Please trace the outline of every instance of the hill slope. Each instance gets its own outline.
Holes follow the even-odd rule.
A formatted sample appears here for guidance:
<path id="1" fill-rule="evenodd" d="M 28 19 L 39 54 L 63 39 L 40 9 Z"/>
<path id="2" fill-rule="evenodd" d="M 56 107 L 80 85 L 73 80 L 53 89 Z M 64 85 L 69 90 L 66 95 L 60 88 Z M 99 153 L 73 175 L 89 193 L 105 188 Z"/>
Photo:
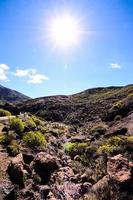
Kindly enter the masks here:
<path id="1" fill-rule="evenodd" d="M 133 106 L 133 85 L 127 85 L 129 86 L 121 87 L 116 87 L 98 88 L 90 89 L 77 94 L 66 96 L 55 96 L 43 97 L 26 101 L 24 105 L 20 104 L 19 106 L 21 110 L 33 113 L 34 114 L 38 115 L 38 116 L 50 121 L 55 121 L 68 123 L 75 124 L 81 124 L 90 121 L 94 120 L 99 117 L 105 120 L 109 120 L 114 118 L 117 114 L 121 115 L 125 115 L 132 110 Z"/>
<path id="2" fill-rule="evenodd" d="M 0 86 L 0 101 L 8 102 L 12 103 L 24 101 L 29 99 L 31 98 L 18 92 L 14 90 L 4 87 L 1 85 Z"/>

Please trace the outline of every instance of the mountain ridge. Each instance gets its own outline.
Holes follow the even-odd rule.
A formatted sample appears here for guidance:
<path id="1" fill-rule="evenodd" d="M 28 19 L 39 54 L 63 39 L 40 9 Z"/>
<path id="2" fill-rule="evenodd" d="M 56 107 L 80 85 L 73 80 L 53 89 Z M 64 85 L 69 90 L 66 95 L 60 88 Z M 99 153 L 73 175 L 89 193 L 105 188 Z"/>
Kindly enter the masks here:
<path id="1" fill-rule="evenodd" d="M 89 121 L 98 116 L 101 118 L 106 118 L 106 116 L 109 111 L 114 104 L 124 100 L 127 96 L 133 93 L 133 84 L 131 84 L 126 86 L 120 87 L 102 87 L 90 89 L 84 91 L 76 94 L 70 95 L 61 95 L 42 97 L 33 99 L 26 101 L 25 100 L 25 105 L 20 104 L 18 105 L 20 109 L 20 110 L 30 112 L 49 121 L 55 121 L 69 123 L 76 123 L 76 124 L 80 122 L 82 123 L 86 121 Z"/>
<path id="2" fill-rule="evenodd" d="M 15 90 L 5 87 L 2 85 L 0 85 L 0 101 L 11 103 L 14 103 L 27 100 L 31 98 Z"/>

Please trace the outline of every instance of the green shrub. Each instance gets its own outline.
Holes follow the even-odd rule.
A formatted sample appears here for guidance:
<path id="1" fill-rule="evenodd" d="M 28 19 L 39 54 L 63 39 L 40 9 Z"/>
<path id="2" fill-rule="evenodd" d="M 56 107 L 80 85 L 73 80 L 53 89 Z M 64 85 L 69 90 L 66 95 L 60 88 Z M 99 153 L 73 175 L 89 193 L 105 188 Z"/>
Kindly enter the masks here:
<path id="1" fill-rule="evenodd" d="M 17 134 L 21 134 L 24 130 L 24 124 L 21 119 L 17 118 L 12 118 L 10 121 L 10 126 L 11 130 L 14 130 Z"/>
<path id="2" fill-rule="evenodd" d="M 121 137 L 117 136 L 114 136 L 110 138 L 109 139 L 104 141 L 102 144 L 103 145 L 100 145 L 97 151 L 99 153 L 103 153 L 110 154 L 117 150 L 119 146 L 122 142 L 123 141 Z"/>
<path id="3" fill-rule="evenodd" d="M 25 123 L 26 127 L 28 127 L 30 129 L 35 129 L 36 125 L 32 118 L 29 118 Z"/>
<path id="4" fill-rule="evenodd" d="M 38 126 L 42 126 L 43 124 L 43 123 L 40 119 L 33 115 L 31 118 L 34 123 Z"/>
<path id="5" fill-rule="evenodd" d="M 99 153 L 104 153 L 108 154 L 113 153 L 116 149 L 116 147 L 112 145 L 112 146 L 108 144 L 103 144 L 105 145 L 100 146 L 97 151 Z"/>
<path id="6" fill-rule="evenodd" d="M 68 142 L 64 144 L 64 148 L 65 152 L 69 153 L 70 154 L 74 151 L 76 144 L 77 143 L 75 143 Z"/>
<path id="7" fill-rule="evenodd" d="M 79 155 L 83 153 L 87 150 L 88 144 L 86 143 L 74 143 L 68 142 L 64 144 L 64 149 L 66 153 L 67 153 L 71 156 L 75 156 L 75 155 L 79 154 Z"/>
<path id="8" fill-rule="evenodd" d="M 118 136 L 114 136 L 112 137 L 107 140 L 107 144 L 117 146 L 122 142 L 122 138 Z"/>
<path id="9" fill-rule="evenodd" d="M 11 113 L 9 111 L 2 109 L 0 109 L 0 117 L 7 116 L 11 116 Z"/>
<path id="10" fill-rule="evenodd" d="M 12 140 L 11 143 L 7 148 L 7 152 L 8 152 L 10 156 L 16 156 L 19 152 L 19 144 L 16 140 Z"/>
<path id="11" fill-rule="evenodd" d="M 38 131 L 33 131 L 35 132 L 31 131 L 27 133 L 23 138 L 24 143 L 28 146 L 33 149 L 42 148 L 46 146 L 46 140 L 42 133 Z"/>

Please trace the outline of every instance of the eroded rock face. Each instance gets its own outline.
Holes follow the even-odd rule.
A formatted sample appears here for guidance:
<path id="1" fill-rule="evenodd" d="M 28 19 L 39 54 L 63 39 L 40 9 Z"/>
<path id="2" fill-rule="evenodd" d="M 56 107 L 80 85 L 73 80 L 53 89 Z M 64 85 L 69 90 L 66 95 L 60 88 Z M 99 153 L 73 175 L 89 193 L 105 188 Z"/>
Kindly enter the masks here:
<path id="1" fill-rule="evenodd" d="M 59 168 L 59 166 L 58 162 L 57 157 L 55 157 L 49 154 L 43 152 L 39 152 L 41 153 L 38 153 L 33 161 L 30 166 L 31 166 L 31 169 L 35 171 L 35 173 L 39 175 L 41 179 L 41 182 L 45 184 L 46 183 L 49 181 L 51 173 L 52 173 Z"/>
<path id="2" fill-rule="evenodd" d="M 132 180 L 133 176 L 133 163 L 131 163 L 128 159 L 124 158 L 120 153 L 119 155 L 109 158 L 107 164 L 107 172 L 110 178 L 111 179 L 116 181 L 120 183 L 130 182 Z"/>
<path id="3" fill-rule="evenodd" d="M 23 188 L 24 187 L 24 183 L 26 178 L 28 174 L 28 172 L 24 169 L 23 164 L 23 158 L 22 154 L 18 154 L 15 158 L 12 159 L 8 167 L 7 172 L 9 174 L 10 180 L 11 180 L 13 184 L 17 184 L 21 187 Z"/>

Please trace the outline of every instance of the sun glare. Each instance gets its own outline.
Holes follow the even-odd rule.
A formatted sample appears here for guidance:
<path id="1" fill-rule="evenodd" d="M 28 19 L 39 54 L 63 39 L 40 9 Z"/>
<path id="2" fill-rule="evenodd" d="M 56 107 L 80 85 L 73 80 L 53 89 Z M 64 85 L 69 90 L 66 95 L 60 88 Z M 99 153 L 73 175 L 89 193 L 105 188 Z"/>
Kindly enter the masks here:
<path id="1" fill-rule="evenodd" d="M 77 44 L 78 42 L 80 33 L 79 24 L 72 16 L 64 15 L 62 16 L 58 16 L 53 19 L 52 20 L 50 24 L 50 30 L 49 36 L 52 40 L 56 46 L 66 47 Z"/>

